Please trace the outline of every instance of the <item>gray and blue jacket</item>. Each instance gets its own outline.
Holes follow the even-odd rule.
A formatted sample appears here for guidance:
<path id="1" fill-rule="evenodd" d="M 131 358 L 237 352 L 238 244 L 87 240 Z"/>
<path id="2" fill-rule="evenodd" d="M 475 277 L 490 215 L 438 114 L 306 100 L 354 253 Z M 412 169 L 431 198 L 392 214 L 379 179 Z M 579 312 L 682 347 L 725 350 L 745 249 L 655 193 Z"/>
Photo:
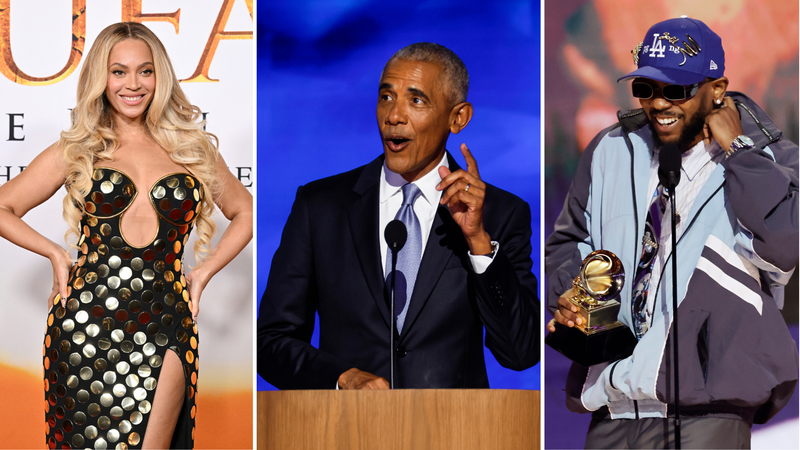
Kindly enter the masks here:
<path id="1" fill-rule="evenodd" d="M 765 423 L 789 401 L 798 380 L 798 352 L 779 310 L 783 307 L 783 289 L 798 262 L 798 146 L 788 141 L 760 107 L 741 93 L 729 92 L 737 103 L 744 133 L 756 143 L 752 150 L 739 151 L 718 164 L 695 201 L 677 245 L 679 317 L 680 399 L 682 415 L 738 416 L 750 423 Z M 619 256 L 629 277 L 618 299 L 622 303 L 618 319 L 631 328 L 632 273 L 640 256 L 642 236 L 651 193 L 647 191 L 654 144 L 646 115 L 641 109 L 617 114 L 620 122 L 598 134 L 585 150 L 562 211 L 546 244 L 546 270 L 549 282 L 548 307 L 554 313 L 559 296 L 570 288 L 584 258 L 595 249 L 607 249 Z M 613 418 L 635 419 L 670 416 L 673 396 L 671 333 L 673 319 L 671 253 L 657 288 L 652 323 L 630 357 L 584 369 L 574 364 L 567 382 L 567 407 L 576 412 L 599 411 Z"/>

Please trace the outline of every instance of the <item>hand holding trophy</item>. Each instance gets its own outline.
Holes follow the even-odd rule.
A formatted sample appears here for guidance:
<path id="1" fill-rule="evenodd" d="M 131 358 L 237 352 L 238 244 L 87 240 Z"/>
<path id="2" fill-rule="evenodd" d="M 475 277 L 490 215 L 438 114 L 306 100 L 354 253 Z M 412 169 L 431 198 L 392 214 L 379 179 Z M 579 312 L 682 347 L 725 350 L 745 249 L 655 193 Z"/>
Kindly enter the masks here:
<path id="1" fill-rule="evenodd" d="M 573 361 L 585 367 L 603 362 L 617 360 L 630 355 L 637 342 L 632 332 L 623 324 L 617 320 L 620 307 L 619 301 L 613 298 L 620 292 L 624 284 L 625 275 L 623 265 L 617 256 L 606 250 L 596 250 L 588 255 L 583 262 L 579 274 L 572 283 L 576 294 L 568 299 L 570 304 L 575 306 L 582 320 L 573 327 L 569 327 L 556 322 L 556 330 L 548 334 L 545 340 L 547 344 Z"/>

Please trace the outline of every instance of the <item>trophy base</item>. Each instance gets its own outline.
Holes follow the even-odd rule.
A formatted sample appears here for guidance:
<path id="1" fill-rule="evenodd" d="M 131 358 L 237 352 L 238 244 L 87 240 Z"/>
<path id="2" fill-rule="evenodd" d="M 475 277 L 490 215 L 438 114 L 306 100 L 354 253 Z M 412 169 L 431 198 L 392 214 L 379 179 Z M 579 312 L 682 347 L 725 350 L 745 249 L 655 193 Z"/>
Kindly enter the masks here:
<path id="1" fill-rule="evenodd" d="M 578 313 L 585 319 L 586 323 L 581 325 L 576 325 L 576 327 L 582 328 L 586 334 L 590 334 L 624 325 L 617 320 L 621 304 L 616 300 L 606 301 L 599 305 L 589 305 L 585 300 L 591 297 L 580 295 L 570 299 L 570 302 L 578 308 Z"/>
<path id="2" fill-rule="evenodd" d="M 555 323 L 556 331 L 548 333 L 545 339 L 545 343 L 574 362 L 585 367 L 605 362 L 615 361 L 631 355 L 636 344 L 637 340 L 631 330 L 619 322 L 614 322 L 605 326 L 603 330 L 594 329 L 589 332 L 576 327 L 568 327 L 559 323 Z"/>

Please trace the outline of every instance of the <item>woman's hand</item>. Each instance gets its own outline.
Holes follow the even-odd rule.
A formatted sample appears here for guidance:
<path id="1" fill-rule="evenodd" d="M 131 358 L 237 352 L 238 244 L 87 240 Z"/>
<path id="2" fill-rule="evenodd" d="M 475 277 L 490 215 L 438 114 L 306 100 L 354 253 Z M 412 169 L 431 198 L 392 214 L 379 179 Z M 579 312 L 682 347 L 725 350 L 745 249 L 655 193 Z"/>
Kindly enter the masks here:
<path id="1" fill-rule="evenodd" d="M 40 154 L 19 174 L 0 186 L 0 236 L 20 247 L 49 259 L 53 267 L 53 289 L 48 298 L 48 311 L 52 308 L 54 300 L 59 294 L 64 305 L 69 294 L 67 283 L 72 262 L 67 253 L 62 247 L 33 229 L 21 219 L 30 210 L 53 196 L 63 185 L 68 173 L 68 168 L 63 156 L 62 150 L 57 144 L 53 144 Z"/>
<path id="2" fill-rule="evenodd" d="M 239 254 L 251 239 L 253 232 L 252 196 L 238 179 L 231 173 L 222 157 L 218 161 L 218 171 L 222 184 L 222 196 L 214 198 L 222 213 L 230 222 L 217 244 L 205 258 L 186 276 L 186 280 L 191 302 L 190 307 L 195 323 L 198 317 L 200 297 L 207 284 L 213 276 Z"/>
<path id="3" fill-rule="evenodd" d="M 186 277 L 186 282 L 190 297 L 190 307 L 195 324 L 199 313 L 199 304 L 202 293 L 210 279 L 234 258 L 238 255 L 251 239 L 253 231 L 252 196 L 243 185 L 228 169 L 224 160 L 220 157 L 218 161 L 218 173 L 221 179 L 223 195 L 214 199 L 224 216 L 231 221 L 215 247 L 211 251 Z"/>
<path id="4" fill-rule="evenodd" d="M 186 277 L 187 288 L 189 291 L 191 306 L 190 304 L 193 319 L 196 324 L 199 311 L 199 303 L 201 295 L 209 280 L 209 278 L 203 269 L 201 264 L 192 270 Z"/>
<path id="5" fill-rule="evenodd" d="M 58 245 L 53 242 L 53 249 L 49 257 L 51 263 L 53 267 L 53 288 L 48 299 L 48 311 L 52 308 L 57 297 L 60 298 L 62 307 L 66 307 L 66 302 L 71 290 L 68 285 L 70 270 L 73 264 L 68 252 Z"/>

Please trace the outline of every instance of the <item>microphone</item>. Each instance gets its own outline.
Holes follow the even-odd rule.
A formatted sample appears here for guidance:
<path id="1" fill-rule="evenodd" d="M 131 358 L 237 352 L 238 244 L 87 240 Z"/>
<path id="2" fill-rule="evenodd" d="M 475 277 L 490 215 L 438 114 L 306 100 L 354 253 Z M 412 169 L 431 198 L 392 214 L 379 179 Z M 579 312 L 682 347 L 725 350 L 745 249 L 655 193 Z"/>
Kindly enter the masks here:
<path id="1" fill-rule="evenodd" d="M 389 222 L 385 228 L 384 235 L 385 240 L 389 248 L 395 253 L 402 249 L 407 239 L 407 230 L 405 224 L 401 221 L 396 219 Z"/>
<path id="2" fill-rule="evenodd" d="M 675 197 L 675 187 L 680 183 L 681 153 L 676 144 L 665 144 L 659 151 L 659 165 L 658 174 L 660 182 L 668 191 L 671 210 L 671 238 L 672 250 L 671 254 L 672 270 L 672 299 L 673 319 L 672 330 L 674 391 L 673 396 L 675 417 L 674 422 L 675 449 L 681 449 L 681 435 L 679 381 L 678 317 L 677 280 L 677 252 L 676 225 L 679 219 L 676 208 Z"/>
<path id="3" fill-rule="evenodd" d="M 386 227 L 384 233 L 385 240 L 391 253 L 390 311 L 390 386 L 393 390 L 395 387 L 394 377 L 395 373 L 395 349 L 394 338 L 396 330 L 395 304 L 394 300 L 395 286 L 395 279 L 397 259 L 398 252 L 402 249 L 407 239 L 407 230 L 405 224 L 401 221 L 396 219 L 389 222 Z"/>
<path id="4" fill-rule="evenodd" d="M 658 176 L 662 185 L 671 191 L 679 184 L 681 175 L 680 173 L 681 165 L 681 152 L 676 144 L 665 144 L 659 151 L 659 163 Z"/>

